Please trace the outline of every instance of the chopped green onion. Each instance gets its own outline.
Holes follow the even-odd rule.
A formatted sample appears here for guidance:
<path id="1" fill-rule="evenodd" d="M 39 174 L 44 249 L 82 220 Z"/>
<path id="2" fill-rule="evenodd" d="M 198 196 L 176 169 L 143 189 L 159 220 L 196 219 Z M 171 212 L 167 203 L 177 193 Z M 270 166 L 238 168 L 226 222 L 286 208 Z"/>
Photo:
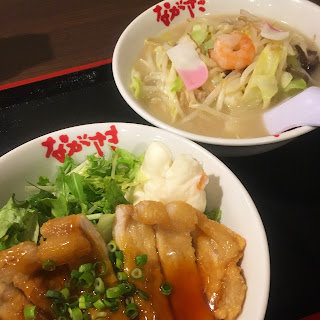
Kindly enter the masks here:
<path id="1" fill-rule="evenodd" d="M 108 244 L 107 246 L 110 253 L 111 252 L 115 252 L 117 247 L 116 242 L 113 240 L 111 240 Z"/>
<path id="2" fill-rule="evenodd" d="M 45 295 L 46 298 L 54 300 L 63 300 L 63 296 L 61 292 L 53 290 L 48 290 Z"/>
<path id="3" fill-rule="evenodd" d="M 109 252 L 109 259 L 112 264 L 115 264 L 116 262 L 116 257 L 114 252 Z"/>
<path id="4" fill-rule="evenodd" d="M 170 294 L 172 290 L 172 284 L 168 282 L 164 281 L 166 282 L 161 283 L 160 288 L 160 292 L 161 290 L 162 294 L 166 295 L 170 295 Z"/>
<path id="5" fill-rule="evenodd" d="M 47 260 L 43 262 L 42 265 L 42 269 L 46 271 L 54 271 L 56 268 L 56 263 L 51 260 Z"/>
<path id="6" fill-rule="evenodd" d="M 78 306 L 79 303 L 78 298 L 77 296 L 71 296 L 70 298 L 69 296 L 68 302 L 67 300 L 68 306 L 72 308 L 73 307 Z"/>
<path id="7" fill-rule="evenodd" d="M 106 295 L 103 300 L 104 304 L 108 307 L 111 312 L 115 312 L 119 310 L 120 306 L 120 300 L 118 299 L 110 299 L 106 298 Z"/>
<path id="8" fill-rule="evenodd" d="M 80 284 L 85 288 L 88 288 L 93 285 L 95 279 L 94 278 L 94 277 L 91 272 L 86 271 L 86 272 L 83 273 L 79 279 Z"/>
<path id="9" fill-rule="evenodd" d="M 84 313 L 83 315 L 83 319 L 86 320 L 91 320 L 91 318 L 89 314 L 88 313 Z"/>
<path id="10" fill-rule="evenodd" d="M 118 272 L 117 274 L 117 278 L 119 281 L 123 281 L 128 279 L 128 275 L 124 272 Z"/>
<path id="11" fill-rule="evenodd" d="M 133 295 L 136 291 L 136 287 L 132 282 L 128 281 L 124 281 L 120 284 L 125 284 L 126 288 L 126 293 L 123 295 Z M 119 283 L 118 287 L 120 285 Z"/>
<path id="12" fill-rule="evenodd" d="M 34 306 L 28 306 L 24 308 L 24 318 L 27 319 L 36 319 L 36 306 L 32 305 Z"/>
<path id="13" fill-rule="evenodd" d="M 126 297 L 125 301 L 126 305 L 131 304 L 129 303 L 134 303 L 134 299 L 133 296 L 129 296 L 127 297 Z"/>
<path id="14" fill-rule="evenodd" d="M 115 253 L 116 258 L 117 258 L 123 261 L 124 259 L 123 252 L 119 250 L 116 250 Z"/>
<path id="15" fill-rule="evenodd" d="M 99 312 L 94 319 L 94 320 L 99 319 L 104 319 L 102 318 L 106 319 L 107 313 L 105 312 Z"/>
<path id="16" fill-rule="evenodd" d="M 128 284 L 130 283 L 127 282 L 122 282 L 124 283 L 120 283 L 117 287 L 118 287 L 120 291 L 120 295 L 125 295 L 132 291 L 132 286 Z"/>
<path id="17" fill-rule="evenodd" d="M 94 290 L 96 293 L 103 294 L 105 291 L 105 285 L 103 281 L 100 277 L 99 277 L 94 280 Z"/>
<path id="18" fill-rule="evenodd" d="M 118 287 L 111 287 L 113 288 L 108 288 L 106 292 L 106 294 L 107 298 L 116 298 L 120 296 L 121 295 L 120 290 Z"/>
<path id="19" fill-rule="evenodd" d="M 133 279 L 138 280 L 143 278 L 143 272 L 141 268 L 134 268 L 131 272 L 130 274 Z"/>
<path id="20" fill-rule="evenodd" d="M 138 308 L 136 304 L 135 303 L 131 303 L 127 305 L 126 308 L 125 314 L 127 318 L 132 319 L 136 318 L 138 315 Z"/>
<path id="21" fill-rule="evenodd" d="M 71 271 L 71 278 L 66 282 L 66 286 L 70 288 L 75 288 L 79 283 L 79 278 L 81 277 L 82 273 L 77 270 L 75 270 L 75 269 Z"/>
<path id="22" fill-rule="evenodd" d="M 67 311 L 67 304 L 65 302 L 59 301 L 55 301 L 52 305 L 52 309 L 55 314 L 59 316 L 63 316 Z"/>
<path id="23" fill-rule="evenodd" d="M 145 300 L 149 300 L 150 297 L 148 293 L 142 290 L 138 289 L 137 292 L 140 297 Z"/>
<path id="24" fill-rule="evenodd" d="M 86 263 L 88 264 L 84 264 L 79 267 L 79 272 L 83 273 L 84 272 L 88 272 L 92 270 L 93 268 L 93 264 L 91 263 Z"/>
<path id="25" fill-rule="evenodd" d="M 87 308 L 85 298 L 82 294 L 79 298 L 79 308 L 81 309 L 85 309 Z"/>
<path id="26" fill-rule="evenodd" d="M 116 267 L 121 270 L 122 268 L 123 270 L 124 265 L 123 261 L 121 259 L 117 258 L 116 259 Z"/>
<path id="27" fill-rule="evenodd" d="M 68 310 L 71 318 L 73 320 L 81 320 L 83 319 L 83 315 L 80 309 L 78 308 L 72 308 L 74 309 L 69 308 Z"/>
<path id="28" fill-rule="evenodd" d="M 81 278 L 79 277 L 83 274 L 77 270 L 73 269 L 71 272 L 71 278 L 78 278 L 76 279 Z"/>
<path id="29" fill-rule="evenodd" d="M 70 295 L 70 293 L 68 289 L 69 288 L 62 288 L 64 289 L 60 290 L 60 292 L 63 296 L 65 300 L 69 300 L 68 299 Z"/>
<path id="30" fill-rule="evenodd" d="M 102 302 L 104 301 L 98 300 L 93 304 L 94 306 L 94 307 L 100 311 L 102 310 L 107 306 Z"/>
<path id="31" fill-rule="evenodd" d="M 92 303 L 91 304 L 97 301 L 100 297 L 100 295 L 98 294 L 90 294 L 87 292 L 84 293 L 84 294 L 86 302 L 88 303 Z"/>
<path id="32" fill-rule="evenodd" d="M 135 257 L 135 262 L 136 266 L 142 266 L 146 264 L 148 259 L 148 258 L 147 254 L 141 254 L 143 255 L 139 255 Z"/>
<path id="33" fill-rule="evenodd" d="M 99 277 L 106 274 L 106 263 L 103 261 L 98 261 L 96 262 L 95 262 L 93 267 L 95 271 L 97 276 Z"/>

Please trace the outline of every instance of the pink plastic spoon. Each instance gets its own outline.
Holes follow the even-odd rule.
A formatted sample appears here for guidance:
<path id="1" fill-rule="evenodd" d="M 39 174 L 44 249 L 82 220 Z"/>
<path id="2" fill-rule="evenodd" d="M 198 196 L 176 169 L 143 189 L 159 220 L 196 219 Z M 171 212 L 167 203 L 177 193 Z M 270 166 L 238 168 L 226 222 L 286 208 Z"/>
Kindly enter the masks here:
<path id="1" fill-rule="evenodd" d="M 316 87 L 310 87 L 302 92 L 264 113 L 263 120 L 266 128 L 270 135 L 275 135 L 296 127 L 307 125 L 314 126 L 320 126 L 320 88 Z"/>

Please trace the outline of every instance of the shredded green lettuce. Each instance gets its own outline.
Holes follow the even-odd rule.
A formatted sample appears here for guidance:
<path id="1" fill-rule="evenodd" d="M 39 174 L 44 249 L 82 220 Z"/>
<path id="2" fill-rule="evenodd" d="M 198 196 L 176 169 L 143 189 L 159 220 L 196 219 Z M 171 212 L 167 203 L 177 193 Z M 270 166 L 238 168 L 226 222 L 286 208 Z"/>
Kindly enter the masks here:
<path id="1" fill-rule="evenodd" d="M 28 206 L 26 202 L 20 203 L 15 202 L 13 195 L 9 200 L 5 206 L 0 210 L 0 219 L 1 223 L 0 228 L 0 251 L 11 247 L 12 246 L 24 241 L 37 241 L 39 233 L 39 223 L 38 214 L 33 209 Z"/>
<path id="2" fill-rule="evenodd" d="M 242 103 L 248 104 L 254 106 L 258 105 L 263 101 L 263 108 L 268 107 L 272 98 L 278 91 L 278 85 L 276 77 L 276 72 L 278 68 L 283 49 L 281 45 L 268 44 L 261 52 L 247 86 L 242 99 Z"/>
<path id="3" fill-rule="evenodd" d="M 28 197 L 25 201 L 21 202 L 16 201 L 13 196 L 9 199 L 7 203 L 0 211 L 0 251 L 8 248 L 23 241 L 38 241 L 39 233 L 39 229 L 43 223 L 50 219 L 57 218 L 73 214 L 83 213 L 87 215 L 88 219 L 94 222 L 103 215 L 114 213 L 115 209 L 118 204 L 128 204 L 125 195 L 131 187 L 136 185 L 135 177 L 141 166 L 144 158 L 144 153 L 139 157 L 121 148 L 118 148 L 114 151 L 110 149 L 111 154 L 110 158 L 100 157 L 95 154 L 87 157 L 86 161 L 77 166 L 73 159 L 67 156 L 64 163 L 60 167 L 55 181 L 51 183 L 47 177 L 40 176 L 38 183 L 33 185 L 38 192 Z"/>
<path id="4" fill-rule="evenodd" d="M 131 83 L 130 87 L 135 97 L 138 98 L 141 96 L 142 92 L 142 83 L 140 73 L 135 70 L 136 69 L 132 69 L 131 76 Z"/>
<path id="5" fill-rule="evenodd" d="M 190 34 L 191 37 L 198 45 L 199 46 L 205 41 L 207 37 L 209 32 L 207 30 L 208 28 L 206 24 L 195 24 Z"/>
<path id="6" fill-rule="evenodd" d="M 184 85 L 183 81 L 180 76 L 177 76 L 177 77 L 173 83 L 173 88 L 172 86 L 171 92 L 176 92 L 180 91 L 183 87 Z"/>

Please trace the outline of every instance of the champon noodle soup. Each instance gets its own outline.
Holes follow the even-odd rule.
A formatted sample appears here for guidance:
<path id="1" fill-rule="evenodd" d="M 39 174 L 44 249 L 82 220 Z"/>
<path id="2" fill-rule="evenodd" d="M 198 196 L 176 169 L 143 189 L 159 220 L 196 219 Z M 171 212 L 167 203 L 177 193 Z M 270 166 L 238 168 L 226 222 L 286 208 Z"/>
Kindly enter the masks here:
<path id="1" fill-rule="evenodd" d="M 319 51 L 313 40 L 280 22 L 257 17 L 242 9 L 238 16 L 213 15 L 187 20 L 175 26 L 170 27 L 160 34 L 152 38 L 145 39 L 143 50 L 140 57 L 133 66 L 131 76 L 131 88 L 136 98 L 143 101 L 147 110 L 157 118 L 179 129 L 202 135 L 226 138 L 254 138 L 268 135 L 262 121 L 263 113 L 285 99 L 298 93 L 310 86 L 320 86 Z"/>

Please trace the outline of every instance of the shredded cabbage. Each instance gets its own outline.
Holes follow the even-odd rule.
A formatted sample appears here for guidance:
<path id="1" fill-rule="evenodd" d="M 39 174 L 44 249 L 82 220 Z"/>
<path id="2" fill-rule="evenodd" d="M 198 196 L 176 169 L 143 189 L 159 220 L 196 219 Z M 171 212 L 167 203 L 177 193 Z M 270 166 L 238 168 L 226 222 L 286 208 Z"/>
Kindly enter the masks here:
<path id="1" fill-rule="evenodd" d="M 138 73 L 135 69 L 132 69 L 131 74 L 131 83 L 130 87 L 134 94 L 136 98 L 139 98 L 141 96 L 142 90 L 142 83 L 141 79 L 139 71 Z"/>
<path id="2" fill-rule="evenodd" d="M 207 26 L 206 24 L 197 24 L 195 25 L 194 25 L 191 33 L 191 37 L 199 46 L 204 42 L 208 35 Z"/>
<path id="3" fill-rule="evenodd" d="M 276 72 L 279 65 L 282 52 L 282 46 L 280 45 L 268 44 L 261 52 L 257 62 L 243 96 L 242 102 L 247 103 L 251 105 L 257 105 L 263 102 L 263 109 L 269 106 L 271 99 L 278 91 L 278 86 L 276 78 Z"/>
<path id="4" fill-rule="evenodd" d="M 212 49 L 214 46 L 214 41 L 211 37 L 210 39 L 203 43 L 202 42 L 201 48 L 204 54 L 207 54 L 208 50 Z"/>
<path id="5" fill-rule="evenodd" d="M 284 71 L 281 75 L 280 82 L 282 88 L 286 88 L 293 78 L 292 74 L 288 72 Z"/>
<path id="6" fill-rule="evenodd" d="M 180 76 L 177 76 L 177 77 L 174 82 L 173 85 L 172 90 L 171 88 L 171 92 L 176 92 L 181 90 L 184 85 L 183 81 Z"/>
<path id="7" fill-rule="evenodd" d="M 307 88 L 307 86 L 306 81 L 301 78 L 293 78 L 290 82 L 283 90 L 286 92 L 288 92 L 294 89 L 296 89 L 303 90 Z"/>

